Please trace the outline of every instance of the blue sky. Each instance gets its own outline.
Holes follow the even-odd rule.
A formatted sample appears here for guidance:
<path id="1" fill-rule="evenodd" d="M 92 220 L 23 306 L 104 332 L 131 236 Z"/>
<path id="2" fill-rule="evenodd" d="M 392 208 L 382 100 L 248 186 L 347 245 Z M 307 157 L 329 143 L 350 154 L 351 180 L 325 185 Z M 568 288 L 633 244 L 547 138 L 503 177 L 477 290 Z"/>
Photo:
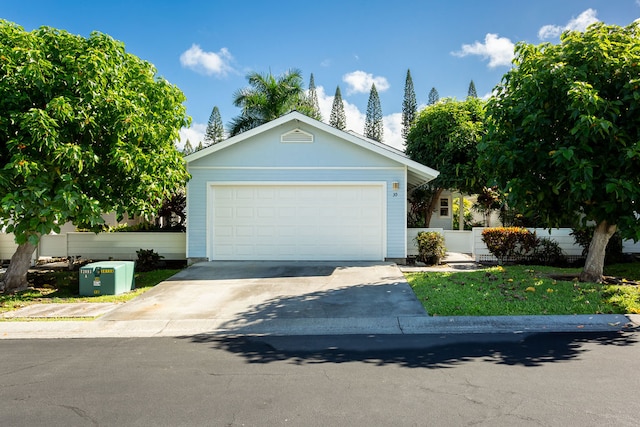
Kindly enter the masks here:
<path id="1" fill-rule="evenodd" d="M 411 70 L 418 102 L 423 107 L 433 86 L 441 97 L 465 99 L 470 81 L 474 81 L 479 96 L 487 97 L 509 67 L 514 44 L 520 41 L 536 44 L 547 42 L 557 43 L 562 29 L 582 29 L 591 22 L 602 21 L 608 24 L 627 25 L 640 17 L 640 0 L 451 0 L 444 2 L 412 0 L 324 1 L 317 2 L 233 0 L 183 1 L 112 0 L 108 1 L 66 0 L 53 1 L 19 0 L 0 2 L 0 18 L 17 23 L 28 30 L 47 25 L 87 37 L 93 30 L 103 32 L 125 43 L 128 51 L 154 64 L 159 74 L 180 88 L 187 97 L 187 110 L 193 121 L 191 128 L 181 131 L 183 142 L 188 137 L 194 146 L 201 140 L 212 108 L 218 105 L 225 125 L 241 111 L 232 105 L 233 92 L 247 85 L 246 74 L 251 71 L 280 74 L 292 68 L 301 69 L 307 86 L 313 72 L 323 117 L 328 120 L 335 89 L 339 84 L 345 103 L 348 129 L 363 134 L 365 114 L 371 83 L 375 82 L 384 116 L 384 143 L 402 147 L 400 120 L 407 68 Z"/>

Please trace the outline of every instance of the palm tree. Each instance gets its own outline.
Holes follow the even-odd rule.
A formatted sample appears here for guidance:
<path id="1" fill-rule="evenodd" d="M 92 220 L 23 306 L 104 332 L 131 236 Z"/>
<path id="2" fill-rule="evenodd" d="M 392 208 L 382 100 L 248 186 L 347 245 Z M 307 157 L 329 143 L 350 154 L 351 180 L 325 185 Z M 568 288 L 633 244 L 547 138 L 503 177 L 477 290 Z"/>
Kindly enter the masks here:
<path id="1" fill-rule="evenodd" d="M 302 75 L 300 69 L 292 69 L 279 76 L 274 76 L 270 73 L 264 74 L 252 72 L 246 76 L 250 86 L 236 91 L 233 96 L 233 102 L 236 107 L 242 108 L 241 114 L 233 119 L 229 125 L 230 136 L 233 136 L 261 125 L 277 118 L 293 110 L 296 110 L 313 118 L 313 112 L 306 101 Z"/>

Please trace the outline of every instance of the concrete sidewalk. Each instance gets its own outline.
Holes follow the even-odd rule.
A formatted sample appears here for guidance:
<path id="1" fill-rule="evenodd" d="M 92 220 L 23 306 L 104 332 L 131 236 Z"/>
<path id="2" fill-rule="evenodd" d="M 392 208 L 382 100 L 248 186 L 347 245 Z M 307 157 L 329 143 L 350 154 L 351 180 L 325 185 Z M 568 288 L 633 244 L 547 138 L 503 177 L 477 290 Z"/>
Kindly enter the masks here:
<path id="1" fill-rule="evenodd" d="M 640 326 L 640 315 L 511 316 L 478 317 L 468 316 L 434 317 L 428 315 L 406 281 L 399 267 L 392 263 L 335 263 L 212 262 L 195 264 L 128 303 L 39 304 L 4 314 L 5 321 L 0 322 L 0 339 L 188 336 L 201 334 L 250 335 L 428 334 L 561 332 L 590 331 L 621 331 Z M 431 269 L 468 269 L 475 268 L 465 258 L 456 263 Z M 71 318 L 75 320 L 55 321 L 50 318 Z"/>

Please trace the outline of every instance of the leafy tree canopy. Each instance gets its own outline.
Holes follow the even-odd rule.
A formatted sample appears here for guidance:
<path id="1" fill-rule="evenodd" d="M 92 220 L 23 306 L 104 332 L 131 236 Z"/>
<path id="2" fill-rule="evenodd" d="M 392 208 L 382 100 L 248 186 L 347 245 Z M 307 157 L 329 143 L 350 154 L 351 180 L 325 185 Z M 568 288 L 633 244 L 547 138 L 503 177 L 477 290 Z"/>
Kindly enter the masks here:
<path id="1" fill-rule="evenodd" d="M 153 65 L 125 51 L 123 44 L 104 34 L 93 33 L 87 38 L 46 27 L 29 32 L 10 22 L 0 20 L 0 220 L 8 232 L 13 232 L 22 254 L 28 261 L 41 235 L 59 231 L 59 226 L 68 221 L 92 226 L 102 223 L 102 213 L 112 211 L 147 216 L 155 212 L 172 192 L 186 182 L 188 175 L 181 155 L 174 145 L 180 128 L 189 124 L 182 91 L 158 76 Z M 5 276 L 6 287 L 25 285 L 26 271 L 13 283 L 10 268 Z M 12 265 L 17 269 L 21 262 L 12 260 Z"/>
<path id="2" fill-rule="evenodd" d="M 476 98 L 470 98 L 464 101 L 447 98 L 438 103 L 428 106 L 419 112 L 407 137 L 406 153 L 412 159 L 439 171 L 440 175 L 431 183 L 435 186 L 447 189 L 455 189 L 468 193 L 474 193 L 481 189 L 484 182 L 481 178 L 477 163 L 477 145 L 484 135 L 484 127 L 485 107 L 484 102 Z"/>
<path id="3" fill-rule="evenodd" d="M 549 227 L 580 218 L 598 223 L 593 243 L 599 239 L 588 255 L 583 279 L 594 280 L 603 273 L 599 259 L 610 236 L 618 227 L 625 237 L 640 239 L 640 223 L 637 216 L 640 197 L 640 44 L 638 24 L 621 27 L 596 23 L 583 32 L 564 32 L 558 45 L 546 43 L 537 46 L 524 43 L 517 44 L 513 69 L 504 76 L 488 106 L 488 135 L 481 147 L 481 161 L 484 169 L 491 172 L 502 190 L 508 194 L 508 203 L 525 214 L 537 211 Z"/>
<path id="4" fill-rule="evenodd" d="M 406 153 L 412 159 L 440 171 L 439 176 L 429 183 L 429 187 L 411 196 L 412 205 L 418 206 L 424 227 L 428 227 L 442 191 L 446 189 L 458 190 L 464 193 L 475 193 L 481 190 L 484 182 L 477 165 L 477 146 L 484 134 L 484 118 L 485 110 L 484 103 L 476 97 L 461 101 L 448 98 L 428 106 L 419 112 L 407 136 Z"/>

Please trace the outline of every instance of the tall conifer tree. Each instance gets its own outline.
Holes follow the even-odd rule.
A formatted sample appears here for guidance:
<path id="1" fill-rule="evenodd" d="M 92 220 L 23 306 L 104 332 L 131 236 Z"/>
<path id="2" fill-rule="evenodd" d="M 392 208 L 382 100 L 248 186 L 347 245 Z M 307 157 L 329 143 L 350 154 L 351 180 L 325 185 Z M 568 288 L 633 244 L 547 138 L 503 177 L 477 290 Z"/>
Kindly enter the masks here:
<path id="1" fill-rule="evenodd" d="M 428 105 L 432 105 L 438 102 L 439 100 L 439 94 L 435 87 L 432 87 L 428 97 Z"/>
<path id="2" fill-rule="evenodd" d="M 205 134 L 205 141 L 208 145 L 212 145 L 218 143 L 224 139 L 224 128 L 219 110 L 217 106 L 214 106 L 208 122 Z"/>
<path id="3" fill-rule="evenodd" d="M 405 142 L 412 123 L 417 113 L 417 104 L 415 92 L 410 70 L 408 68 L 407 72 L 405 84 L 404 97 L 402 111 L 402 137 Z"/>
<path id="4" fill-rule="evenodd" d="M 364 133 L 366 137 L 381 142 L 383 141 L 383 118 L 382 111 L 378 94 L 375 84 L 372 84 L 367 108 Z"/>
<path id="5" fill-rule="evenodd" d="M 192 144 L 191 144 L 189 139 L 187 139 L 187 140 L 184 147 L 182 152 L 184 156 L 185 155 L 188 155 L 194 152 L 194 150 Z"/>
<path id="6" fill-rule="evenodd" d="M 330 118 L 329 124 L 334 127 L 341 130 L 346 130 L 346 117 L 344 109 L 344 106 L 339 85 L 338 84 L 334 97 Z"/>
<path id="7" fill-rule="evenodd" d="M 319 104 L 315 85 L 314 76 L 312 72 L 310 76 L 308 95 L 308 102 L 312 112 L 310 116 L 322 122 L 322 116 L 320 112 Z"/>
<path id="8" fill-rule="evenodd" d="M 467 98 L 478 98 L 476 88 L 473 80 L 471 80 L 469 85 Z"/>

